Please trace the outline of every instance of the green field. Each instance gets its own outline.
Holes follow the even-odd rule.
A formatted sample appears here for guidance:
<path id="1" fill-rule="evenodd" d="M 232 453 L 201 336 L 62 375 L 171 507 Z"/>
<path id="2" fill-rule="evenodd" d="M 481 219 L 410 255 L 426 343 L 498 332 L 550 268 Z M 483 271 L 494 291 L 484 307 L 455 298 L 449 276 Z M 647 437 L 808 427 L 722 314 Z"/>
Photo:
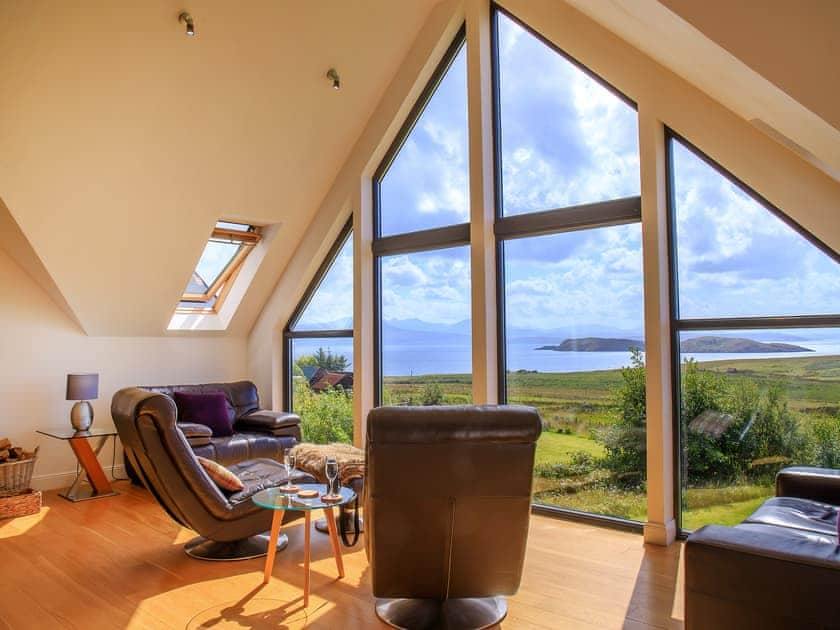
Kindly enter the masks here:
<path id="1" fill-rule="evenodd" d="M 570 373 L 544 373 L 525 371 L 507 373 L 509 403 L 533 406 L 539 410 L 544 422 L 544 431 L 538 443 L 536 461 L 538 474 L 534 486 L 534 501 L 637 520 L 646 519 L 646 500 L 643 488 L 618 489 L 614 484 L 603 483 L 609 473 L 601 469 L 582 469 L 578 475 L 563 470 L 577 460 L 599 459 L 605 455 L 604 445 L 597 440 L 599 432 L 616 421 L 615 393 L 622 384 L 621 370 Z M 740 359 L 700 363 L 700 370 L 723 374 L 729 384 L 748 379 L 763 389 L 772 384 L 781 384 L 789 407 L 805 424 L 813 417 L 840 417 L 840 356 L 761 359 Z M 692 529 L 708 523 L 737 524 L 774 491 L 769 482 L 745 482 L 717 487 L 687 488 L 684 493 L 683 528 Z M 439 386 L 446 404 L 463 404 L 471 401 L 471 376 L 450 374 L 409 377 L 385 377 L 385 388 L 392 404 L 423 404 L 423 396 L 433 384 Z M 561 471 L 556 477 L 549 474 L 554 467 Z"/>

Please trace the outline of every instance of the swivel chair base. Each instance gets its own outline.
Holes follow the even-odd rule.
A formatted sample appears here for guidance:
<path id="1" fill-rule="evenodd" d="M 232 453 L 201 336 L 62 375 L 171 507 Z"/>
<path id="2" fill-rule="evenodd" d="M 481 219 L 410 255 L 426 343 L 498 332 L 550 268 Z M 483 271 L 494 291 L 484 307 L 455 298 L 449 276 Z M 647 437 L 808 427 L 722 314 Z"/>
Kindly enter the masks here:
<path id="1" fill-rule="evenodd" d="M 407 630 L 480 630 L 497 624 L 503 620 L 507 613 L 507 602 L 503 596 L 482 598 L 455 598 L 441 601 L 430 599 L 394 599 L 376 598 L 376 614 L 384 622 L 392 627 Z"/>
<path id="2" fill-rule="evenodd" d="M 228 542 L 215 541 L 199 536 L 185 543 L 184 548 L 185 553 L 191 557 L 203 560 L 216 561 L 229 561 L 246 560 L 266 556 L 270 537 L 268 533 L 263 533 L 236 541 Z M 284 534 L 280 534 L 277 543 L 277 551 L 284 549 L 288 544 L 288 537 Z"/>

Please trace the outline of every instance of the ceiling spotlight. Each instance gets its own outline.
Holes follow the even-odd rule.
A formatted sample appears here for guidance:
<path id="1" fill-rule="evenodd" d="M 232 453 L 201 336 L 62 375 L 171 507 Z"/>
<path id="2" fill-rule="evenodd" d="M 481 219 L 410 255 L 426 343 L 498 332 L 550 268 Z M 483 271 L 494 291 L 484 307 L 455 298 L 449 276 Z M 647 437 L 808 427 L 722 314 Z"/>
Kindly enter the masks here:
<path id="1" fill-rule="evenodd" d="M 326 77 L 332 81 L 332 85 L 333 89 L 338 90 L 340 89 L 340 78 L 337 72 L 334 68 L 330 68 L 326 73 Z"/>
<path id="2" fill-rule="evenodd" d="M 195 35 L 195 28 L 194 21 L 192 17 L 188 12 L 185 11 L 180 14 L 178 19 L 180 23 L 184 23 L 186 27 L 186 35 L 191 37 Z"/>

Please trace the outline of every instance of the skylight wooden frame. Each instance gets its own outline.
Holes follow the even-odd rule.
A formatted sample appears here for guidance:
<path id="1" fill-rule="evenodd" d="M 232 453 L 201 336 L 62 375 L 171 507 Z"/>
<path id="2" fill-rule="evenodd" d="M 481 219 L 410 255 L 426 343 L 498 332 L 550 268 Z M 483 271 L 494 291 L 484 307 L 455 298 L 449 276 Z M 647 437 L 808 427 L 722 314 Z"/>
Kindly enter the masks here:
<path id="1" fill-rule="evenodd" d="M 236 230 L 225 228 L 214 227 L 208 242 L 238 243 L 240 247 L 222 271 L 204 293 L 183 293 L 175 313 L 218 313 L 231 290 L 233 284 L 249 254 L 262 238 L 261 227 L 243 224 L 248 230 Z M 183 302 L 195 303 L 195 306 L 183 306 Z M 206 305 L 215 298 L 215 302 L 210 306 Z"/>

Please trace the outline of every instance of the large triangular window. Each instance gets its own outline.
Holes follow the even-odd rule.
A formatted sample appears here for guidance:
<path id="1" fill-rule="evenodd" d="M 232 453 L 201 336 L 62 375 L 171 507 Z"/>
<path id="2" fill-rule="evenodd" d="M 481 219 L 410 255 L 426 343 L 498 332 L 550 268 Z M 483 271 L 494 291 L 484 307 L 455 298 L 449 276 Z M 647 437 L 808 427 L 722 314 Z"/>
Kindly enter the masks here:
<path id="1" fill-rule="evenodd" d="M 840 268 L 837 259 L 780 213 L 770 209 L 754 194 L 740 186 L 735 179 L 680 140 L 671 141 L 673 177 L 673 196 L 680 318 L 760 317 L 840 313 Z"/>
<path id="2" fill-rule="evenodd" d="M 377 271 L 376 374 L 375 388 L 377 404 L 411 405 L 426 404 L 457 404 L 471 401 L 472 368 L 470 234 L 466 48 L 463 28 L 443 57 L 374 176 L 373 189 L 376 233 L 373 245 Z"/>
<path id="3" fill-rule="evenodd" d="M 840 419 L 837 406 L 837 366 L 840 353 L 840 270 L 837 253 L 674 132 L 669 134 L 673 275 L 673 351 L 679 367 L 679 405 L 681 503 L 680 518 L 681 528 L 689 531 L 708 524 L 735 525 L 774 493 L 773 477 L 782 467 L 800 465 L 834 469 L 840 466 Z"/>
<path id="4" fill-rule="evenodd" d="M 354 379 L 353 368 L 353 242 L 351 224 L 347 223 L 303 296 L 284 331 L 284 404 L 286 409 L 301 415 L 303 436 L 308 442 L 351 442 L 353 435 L 352 397 Z"/>
<path id="5" fill-rule="evenodd" d="M 495 12 L 497 29 L 498 143 L 500 148 L 501 214 L 505 216 L 563 208 L 640 195 L 640 187 L 637 115 L 633 104 L 626 97 L 586 70 L 581 64 L 541 38 L 511 15 L 499 9 Z"/>
<path id="6" fill-rule="evenodd" d="M 466 48 L 460 35 L 456 47 L 452 49 L 421 97 L 407 124 L 380 167 L 378 178 L 378 236 L 387 236 L 465 223 L 469 220 L 467 95 Z"/>

